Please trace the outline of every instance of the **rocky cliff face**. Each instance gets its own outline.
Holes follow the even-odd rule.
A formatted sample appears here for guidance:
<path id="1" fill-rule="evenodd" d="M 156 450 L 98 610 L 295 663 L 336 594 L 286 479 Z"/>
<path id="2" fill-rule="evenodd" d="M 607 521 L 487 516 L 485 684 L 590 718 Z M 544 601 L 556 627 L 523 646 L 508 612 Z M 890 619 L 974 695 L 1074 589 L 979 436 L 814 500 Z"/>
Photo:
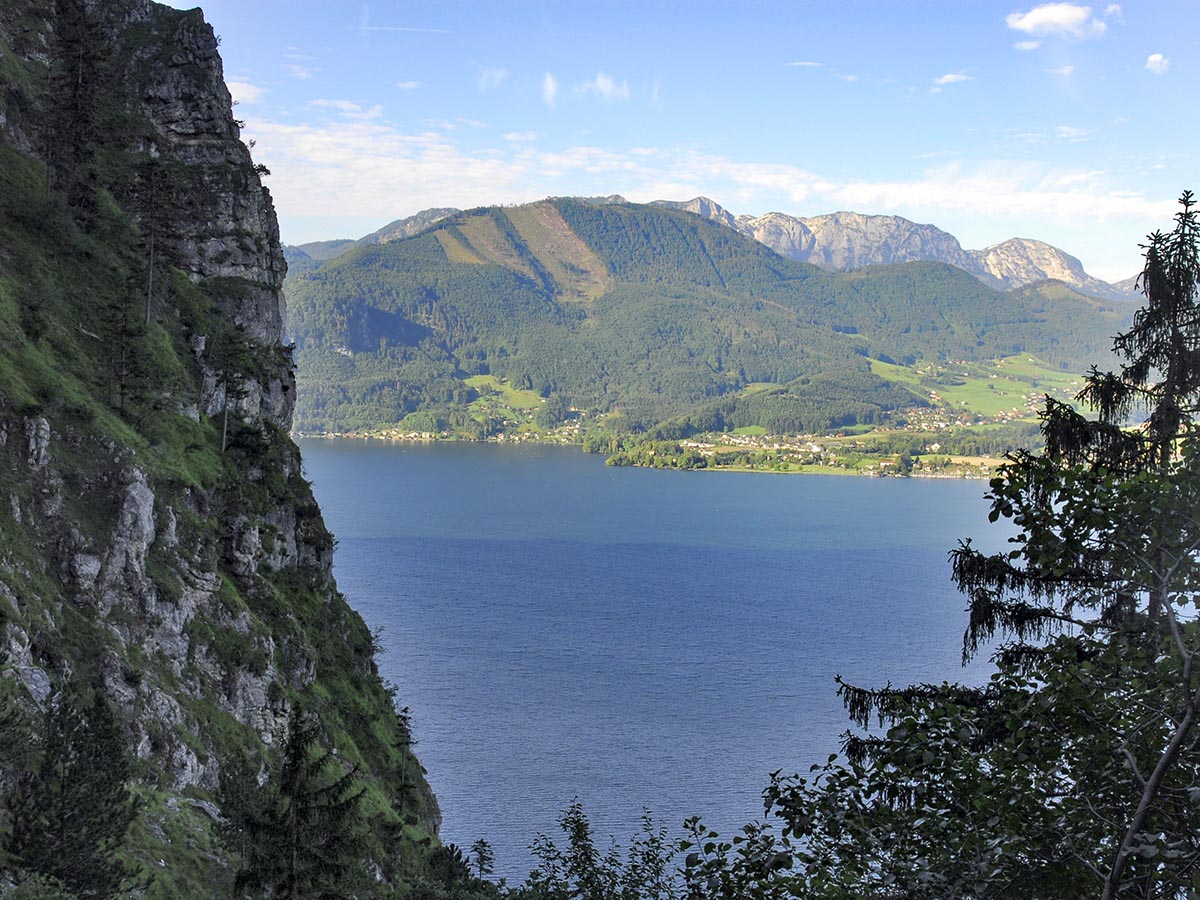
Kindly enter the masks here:
<path id="1" fill-rule="evenodd" d="M 1109 284 L 1087 274 L 1079 260 L 1059 249 L 1043 242 L 1019 238 L 1012 239 L 971 253 L 980 266 L 1007 288 L 1018 287 L 1044 280 L 1060 281 L 1086 294 L 1106 299 L 1123 300 L 1133 299 L 1132 292 L 1119 284 Z"/>
<path id="2" fill-rule="evenodd" d="M 68 680 L 94 683 L 119 707 L 145 796 L 142 856 L 170 859 L 188 851 L 165 837 L 182 829 L 194 846 L 204 842 L 222 768 L 234 755 L 264 758 L 297 701 L 317 710 L 332 742 L 358 762 L 380 807 L 376 829 L 436 830 L 437 808 L 407 747 L 410 739 L 374 666 L 372 637 L 338 592 L 332 576 L 332 545 L 288 435 L 296 388 L 290 349 L 283 344 L 285 268 L 272 201 L 237 130 L 214 36 L 199 10 L 180 12 L 143 0 L 98 0 L 82 7 L 98 84 L 93 108 L 64 123 L 53 120 L 63 25 L 51 5 L 30 1 L 0 9 L 0 231 L 0 664 L 34 712 Z M 56 173 L 48 136 L 65 143 L 86 126 L 102 136 L 79 144 L 92 177 L 81 202 L 66 199 L 53 188 L 75 173 Z"/>
<path id="3" fill-rule="evenodd" d="M 954 236 L 932 225 L 916 223 L 898 216 L 866 215 L 849 211 L 811 217 L 795 217 L 774 211 L 758 217 L 743 215 L 733 216 L 709 198 L 700 197 L 686 202 L 658 201 L 674 208 L 683 209 L 725 224 L 763 243 L 782 256 L 841 272 L 870 265 L 893 264 L 925 259 L 957 266 L 989 285 L 1006 291 L 1045 280 L 1058 280 L 1083 293 L 1106 299 L 1134 299 L 1123 283 L 1113 286 L 1087 274 L 1077 259 L 1046 243 L 1017 238 L 980 250 L 965 250 Z"/>

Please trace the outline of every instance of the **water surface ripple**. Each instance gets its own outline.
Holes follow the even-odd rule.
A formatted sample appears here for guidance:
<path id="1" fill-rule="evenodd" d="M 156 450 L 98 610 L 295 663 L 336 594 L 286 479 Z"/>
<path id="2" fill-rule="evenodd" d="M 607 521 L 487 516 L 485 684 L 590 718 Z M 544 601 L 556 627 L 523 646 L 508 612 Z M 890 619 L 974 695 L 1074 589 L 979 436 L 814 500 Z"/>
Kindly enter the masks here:
<path id="1" fill-rule="evenodd" d="M 418 752 L 444 812 L 443 838 L 466 848 L 479 836 L 493 842 L 499 874 L 519 882 L 533 864 L 527 846 L 575 797 L 583 801 L 601 840 L 627 844 L 645 807 L 677 834 L 683 818 L 697 813 L 725 833 L 762 814 L 760 793 L 774 769 L 801 771 L 835 751 L 848 722 L 834 691 L 834 674 L 863 685 L 980 677 L 981 668 L 959 668 L 964 600 L 950 585 L 947 552 L 961 536 L 976 535 L 984 548 L 999 548 L 1004 535 L 987 524 L 983 482 L 655 471 L 611 468 L 575 449 L 460 444 L 418 445 L 342 440 L 303 440 L 306 469 L 337 542 L 335 565 L 340 587 L 372 628 L 383 627 L 381 671 L 412 711 Z"/>

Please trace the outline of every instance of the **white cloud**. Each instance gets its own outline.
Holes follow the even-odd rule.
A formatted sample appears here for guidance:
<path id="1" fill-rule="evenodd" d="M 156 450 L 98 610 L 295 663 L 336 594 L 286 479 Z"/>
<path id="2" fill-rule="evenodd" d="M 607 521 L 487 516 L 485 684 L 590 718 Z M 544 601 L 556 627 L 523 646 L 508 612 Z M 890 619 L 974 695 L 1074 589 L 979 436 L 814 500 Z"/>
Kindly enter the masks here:
<path id="1" fill-rule="evenodd" d="M 547 72 L 544 76 L 542 82 L 542 98 L 544 103 L 550 108 L 554 108 L 556 104 L 558 91 L 558 81 L 551 73 Z"/>
<path id="2" fill-rule="evenodd" d="M 730 159 L 679 147 L 630 147 L 572 146 L 544 153 L 521 132 L 499 134 L 481 150 L 468 150 L 466 131 L 405 130 L 351 101 L 328 100 L 320 104 L 338 115 L 327 120 L 302 125 L 256 120 L 247 128 L 247 137 L 257 139 L 256 157 L 273 169 L 271 189 L 289 240 L 314 239 L 373 227 L 423 208 L 525 202 L 551 195 L 620 194 L 636 200 L 705 195 L 738 203 L 739 211 L 760 212 L 770 209 L 809 215 L 836 209 L 898 214 L 919 221 L 932 221 L 954 230 L 955 222 L 987 222 L 986 231 L 961 235 L 980 244 L 1019 233 L 1060 244 L 1087 262 L 1088 248 L 1103 241 L 1103 223 L 1114 223 L 1111 251 L 1093 250 L 1097 268 L 1109 257 L 1113 269 L 1132 268 L 1119 254 L 1126 243 L 1168 219 L 1175 211 L 1171 200 L 1153 201 L 1140 191 L 1128 190 L 1110 173 L 1082 166 L 1057 166 L 1025 160 L 931 163 L 902 178 L 878 180 L 826 175 L 786 164 Z M 1065 141 L 1087 138 L 1090 132 L 1065 125 L 1049 135 Z M 1067 233 L 1076 235 L 1072 244 L 1055 237 Z M 297 232 L 307 226 L 317 233 L 303 237 Z"/>
<path id="3" fill-rule="evenodd" d="M 246 104 L 253 104 L 259 101 L 265 93 L 265 89 L 248 82 L 240 80 L 228 80 L 226 85 L 231 95 L 236 102 Z"/>
<path id="4" fill-rule="evenodd" d="M 1107 5 L 1104 14 L 1105 18 L 1109 18 L 1121 24 L 1124 22 L 1122 9 L 1120 5 L 1116 3 L 1111 3 Z"/>
<path id="5" fill-rule="evenodd" d="M 824 68 L 823 64 L 819 62 L 803 60 L 804 61 L 796 61 L 785 63 L 786 66 L 794 67 L 817 68 Z"/>
<path id="6" fill-rule="evenodd" d="M 1094 129 L 1086 129 L 1070 126 L 1061 125 L 1055 127 L 1054 132 L 1059 139 L 1068 141 L 1074 143 L 1078 143 L 1090 139 L 1095 133 Z"/>
<path id="7" fill-rule="evenodd" d="M 1045 69 L 1044 71 L 1049 74 L 1066 77 L 1072 75 L 1074 71 L 1074 66 L 1069 64 L 1058 67 Z"/>
<path id="8" fill-rule="evenodd" d="M 445 131 L 456 131 L 464 127 L 472 129 L 486 129 L 488 125 L 484 122 L 466 117 L 460 116 L 453 120 L 441 119 L 427 121 L 429 127 Z"/>
<path id="9" fill-rule="evenodd" d="M 1154 221 L 1170 214 L 1170 203 L 1150 201 L 1141 193 L 1119 190 L 1107 185 L 1101 172 L 1051 168 L 1037 163 L 996 161 L 969 168 L 956 162 L 927 170 L 917 179 L 892 182 L 854 182 L 838 187 L 832 195 L 850 208 L 911 215 L 915 213 L 962 213 L 999 218 L 1031 216 L 1068 224 L 1076 220 L 1099 221 L 1129 219 Z"/>
<path id="10" fill-rule="evenodd" d="M 365 3 L 361 9 L 358 24 L 349 27 L 359 32 L 365 43 L 368 39 L 370 34 L 378 32 L 390 33 L 450 34 L 449 30 L 438 28 L 417 27 L 390 25 L 378 25 L 371 23 L 369 6 Z"/>
<path id="11" fill-rule="evenodd" d="M 934 79 L 934 84 L 939 86 L 966 81 L 972 80 L 971 76 L 969 76 L 962 72 L 948 73 Z"/>
<path id="12" fill-rule="evenodd" d="M 414 90 L 422 86 L 421 82 L 413 80 L 406 81 L 403 81 L 396 83 L 396 87 L 402 90 L 409 91 Z"/>
<path id="13" fill-rule="evenodd" d="M 1091 7 L 1062 2 L 1040 5 L 1026 12 L 1015 12 L 1007 15 L 1005 21 L 1010 29 L 1023 32 L 1035 37 L 1060 36 L 1078 40 L 1101 35 L 1106 31 L 1107 25 L 1093 16 Z"/>
<path id="14" fill-rule="evenodd" d="M 1025 40 L 1014 43 L 1013 48 L 1024 51 L 1030 51 L 1035 50 L 1041 47 L 1043 41 L 1037 40 Z"/>
<path id="15" fill-rule="evenodd" d="M 481 68 L 478 82 L 478 86 L 481 91 L 488 91 L 499 87 L 508 79 L 509 73 L 506 69 L 500 68 Z"/>
<path id="16" fill-rule="evenodd" d="M 294 63 L 282 65 L 282 69 L 291 77 L 300 80 L 310 80 L 315 73 L 320 71 L 319 67 L 305 65 L 301 64 Z"/>
<path id="17" fill-rule="evenodd" d="M 379 118 L 382 114 L 382 106 L 376 105 L 367 108 L 354 101 L 339 99 L 315 99 L 308 102 L 309 106 L 319 109 L 334 111 L 348 118 L 366 120 Z"/>
<path id="18" fill-rule="evenodd" d="M 1169 59 L 1160 53 L 1154 53 L 1149 56 L 1144 67 L 1155 75 L 1162 75 L 1166 73 L 1169 67 Z"/>
<path id="19" fill-rule="evenodd" d="M 537 133 L 533 131 L 527 131 L 525 132 L 509 132 L 503 135 L 505 140 L 515 143 L 527 143 L 537 140 Z"/>
<path id="20" fill-rule="evenodd" d="M 627 82 L 617 82 L 610 76 L 600 71 L 594 78 L 578 86 L 577 91 L 584 94 L 589 94 L 607 102 L 614 100 L 624 101 L 630 99 L 630 92 Z"/>

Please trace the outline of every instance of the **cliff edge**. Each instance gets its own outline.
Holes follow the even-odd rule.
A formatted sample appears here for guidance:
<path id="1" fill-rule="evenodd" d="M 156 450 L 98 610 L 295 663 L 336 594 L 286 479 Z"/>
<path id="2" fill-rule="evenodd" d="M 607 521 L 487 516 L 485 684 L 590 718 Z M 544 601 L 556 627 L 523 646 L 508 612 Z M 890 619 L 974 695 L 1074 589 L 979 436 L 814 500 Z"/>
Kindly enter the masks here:
<path id="1" fill-rule="evenodd" d="M 28 726 L 22 735 L 33 754 L 0 754 L 0 785 L 17 784 L 37 756 L 39 716 L 69 684 L 101 696 L 117 711 L 141 800 L 129 851 L 153 875 L 149 896 L 185 896 L 228 875 L 229 864 L 214 841 L 222 770 L 232 761 L 254 760 L 263 773 L 297 703 L 319 717 L 327 746 L 362 774 L 379 880 L 404 879 L 406 845 L 429 846 L 438 826 L 438 809 L 411 749 L 407 721 L 375 668 L 373 636 L 337 590 L 332 574 L 333 543 L 301 469 L 300 453 L 288 436 L 296 390 L 291 350 L 283 344 L 285 266 L 272 202 L 234 120 L 214 34 L 199 10 L 177 11 L 143 0 L 18 0 L 0 6 L 0 670 L 5 696 Z"/>

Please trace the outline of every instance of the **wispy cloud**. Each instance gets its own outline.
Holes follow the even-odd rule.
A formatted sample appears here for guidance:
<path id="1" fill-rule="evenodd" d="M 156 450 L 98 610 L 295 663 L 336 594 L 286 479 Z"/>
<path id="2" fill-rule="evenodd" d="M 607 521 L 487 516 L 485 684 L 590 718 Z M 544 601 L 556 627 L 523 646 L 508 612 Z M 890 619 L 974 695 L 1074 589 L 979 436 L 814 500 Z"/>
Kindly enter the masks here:
<path id="1" fill-rule="evenodd" d="M 357 102 L 343 99 L 315 99 L 310 101 L 308 105 L 314 108 L 338 113 L 344 117 L 364 120 L 379 119 L 382 114 L 382 107 L 378 105 L 366 107 Z"/>
<path id="2" fill-rule="evenodd" d="M 445 119 L 429 120 L 427 124 L 431 127 L 443 131 L 455 131 L 465 128 L 479 130 L 487 128 L 487 123 L 471 118 L 460 116 L 453 120 Z"/>
<path id="3" fill-rule="evenodd" d="M 415 90 L 423 86 L 422 82 L 411 80 L 396 82 L 396 87 L 402 90 L 407 91 Z"/>
<path id="4" fill-rule="evenodd" d="M 481 91 L 489 91 L 497 88 L 507 81 L 509 74 L 508 70 L 503 68 L 481 68 L 478 80 L 478 86 Z"/>
<path id="5" fill-rule="evenodd" d="M 1078 143 L 1090 139 L 1095 133 L 1095 129 L 1085 129 L 1072 126 L 1061 125 L 1055 127 L 1054 132 L 1059 139 L 1068 141 L 1074 143 Z"/>
<path id="6" fill-rule="evenodd" d="M 956 73 L 948 73 L 935 78 L 933 83 L 939 86 L 972 80 L 970 76 L 961 71 Z"/>
<path id="7" fill-rule="evenodd" d="M 369 40 L 370 33 L 409 33 L 432 34 L 448 34 L 452 33 L 449 29 L 385 24 L 376 24 L 371 21 L 369 5 L 363 3 L 357 24 L 350 26 L 351 30 L 359 32 L 365 42 Z"/>
<path id="8" fill-rule="evenodd" d="M 972 77 L 961 71 L 960 72 L 943 74 L 933 80 L 933 85 L 930 90 L 931 94 L 941 93 L 944 86 L 957 83 L 973 80 Z"/>
<path id="9" fill-rule="evenodd" d="M 1023 51 L 1032 51 L 1042 47 L 1042 41 L 1038 40 L 1023 40 L 1013 44 L 1014 48 Z"/>
<path id="10" fill-rule="evenodd" d="M 1005 21 L 1009 28 L 1036 37 L 1048 37 L 1053 36 L 1079 40 L 1102 35 L 1107 29 L 1107 24 L 1094 16 L 1091 7 L 1062 2 L 1039 5 L 1026 12 L 1014 12 L 1007 15 Z"/>
<path id="11" fill-rule="evenodd" d="M 1168 71 L 1169 65 L 1169 59 L 1160 53 L 1154 53 L 1149 56 L 1144 67 L 1155 75 L 1163 75 Z"/>
<path id="12" fill-rule="evenodd" d="M 775 209 L 808 215 L 837 208 L 896 214 L 926 222 L 985 221 L 997 240 L 1019 232 L 1055 242 L 1053 231 L 1070 232 L 1081 223 L 1122 222 L 1121 230 L 1140 235 L 1174 213 L 1170 198 L 1159 202 L 1139 190 L 1130 190 L 1111 173 L 1084 166 L 1057 166 L 1021 159 L 965 163 L 949 156 L 919 169 L 912 176 L 889 180 L 833 176 L 790 165 L 700 153 L 685 147 L 611 147 L 576 145 L 549 152 L 539 149 L 531 132 L 502 132 L 481 147 L 477 138 L 488 132 L 466 133 L 468 125 L 456 120 L 413 131 L 402 128 L 353 101 L 322 101 L 332 117 L 304 124 L 254 120 L 246 132 L 259 143 L 255 155 L 273 169 L 272 192 L 286 229 L 321 218 L 326 235 L 333 232 L 330 210 L 356 223 L 384 222 L 426 207 L 524 202 L 555 194 L 619 193 L 635 200 L 708 195 L 752 213 Z M 1073 126 L 1062 126 L 1044 135 L 1054 141 L 1086 140 L 1092 132 Z M 1110 267 L 1129 268 L 1117 249 Z M 1077 244 L 1066 248 L 1085 257 Z"/>
<path id="13" fill-rule="evenodd" d="M 236 79 L 225 82 L 232 97 L 237 103 L 252 104 L 259 102 L 265 93 L 265 89 L 243 80 Z"/>
<path id="14" fill-rule="evenodd" d="M 284 72 L 292 78 L 299 80 L 310 80 L 314 74 L 320 71 L 319 67 L 295 63 L 288 63 L 281 66 Z"/>
<path id="15" fill-rule="evenodd" d="M 1073 74 L 1075 66 L 1069 64 L 1053 68 L 1048 68 L 1044 70 L 1046 73 L 1058 76 L 1067 77 Z"/>
<path id="16" fill-rule="evenodd" d="M 558 91 L 558 82 L 553 74 L 546 72 L 543 78 L 541 92 L 543 101 L 548 107 L 553 108 L 556 106 Z"/>
<path id="17" fill-rule="evenodd" d="M 794 61 L 783 64 L 790 67 L 817 68 L 824 68 L 824 64 L 816 61 L 800 60 L 802 61 Z"/>
<path id="18" fill-rule="evenodd" d="M 618 83 L 615 79 L 600 71 L 594 78 L 579 85 L 577 89 L 578 93 L 592 95 L 606 102 L 616 100 L 624 101 L 630 99 L 630 90 L 627 83 L 623 81 Z"/>

